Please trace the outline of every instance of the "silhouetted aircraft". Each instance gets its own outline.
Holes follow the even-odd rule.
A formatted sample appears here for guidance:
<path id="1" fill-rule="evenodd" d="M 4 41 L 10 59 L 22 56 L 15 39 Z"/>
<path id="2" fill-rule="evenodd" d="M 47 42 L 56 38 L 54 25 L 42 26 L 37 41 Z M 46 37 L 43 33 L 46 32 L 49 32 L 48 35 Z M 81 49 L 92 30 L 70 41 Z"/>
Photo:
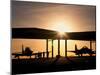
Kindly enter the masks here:
<path id="1" fill-rule="evenodd" d="M 91 48 L 90 50 L 87 46 L 82 47 L 81 49 L 77 49 L 77 45 L 75 45 L 75 51 L 69 51 L 67 52 L 72 52 L 79 56 L 83 56 L 83 54 L 89 54 L 91 57 L 93 54 L 97 54 L 96 53 L 94 50 L 93 52 Z"/>
<path id="2" fill-rule="evenodd" d="M 18 53 L 12 53 L 12 55 L 15 55 L 15 59 L 17 56 L 19 59 L 19 56 L 30 56 L 31 59 L 32 53 L 33 51 L 28 47 L 25 48 L 25 51 L 22 44 L 22 52 Z"/>
<path id="3" fill-rule="evenodd" d="M 18 57 L 19 60 L 19 56 L 30 56 L 30 59 L 32 55 L 34 55 L 36 59 L 37 58 L 44 58 L 46 53 L 48 52 L 41 52 L 33 53 L 33 51 L 28 47 L 25 48 L 25 51 L 22 44 L 22 52 L 16 53 L 12 53 L 13 56 L 14 54 L 16 59 Z M 49 50 L 48 55 L 50 52 Z"/>

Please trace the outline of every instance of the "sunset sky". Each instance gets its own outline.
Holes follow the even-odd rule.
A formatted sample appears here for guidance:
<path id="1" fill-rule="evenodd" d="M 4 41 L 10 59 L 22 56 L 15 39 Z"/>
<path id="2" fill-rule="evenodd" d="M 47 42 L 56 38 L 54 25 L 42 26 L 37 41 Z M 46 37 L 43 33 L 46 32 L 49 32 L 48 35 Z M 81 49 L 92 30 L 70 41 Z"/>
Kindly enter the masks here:
<path id="1" fill-rule="evenodd" d="M 40 28 L 52 30 L 67 32 L 77 32 L 92 31 L 96 31 L 96 7 L 94 6 L 79 5 L 63 4 L 46 3 L 36 2 L 32 2 L 16 1 L 12 1 L 12 6 L 11 4 L 12 9 L 11 18 L 11 24 L 12 28 Z M 45 44 L 46 44 L 45 40 L 29 39 L 12 39 L 12 52 L 20 52 L 21 50 L 21 45 L 23 44 L 25 47 L 28 46 L 35 52 L 41 51 L 45 51 L 46 49 Z M 88 41 L 82 41 L 68 40 L 68 50 L 74 50 L 74 45 L 77 44 L 79 49 L 85 45 L 89 47 L 90 45 Z M 64 53 L 64 40 L 61 40 L 61 55 L 65 54 Z M 56 41 L 55 39 L 54 44 L 55 56 L 57 53 L 57 39 Z M 51 43 L 49 40 L 49 50 L 51 50 Z M 93 42 L 93 49 L 95 49 L 95 45 Z M 69 55 L 71 55 L 70 52 Z"/>

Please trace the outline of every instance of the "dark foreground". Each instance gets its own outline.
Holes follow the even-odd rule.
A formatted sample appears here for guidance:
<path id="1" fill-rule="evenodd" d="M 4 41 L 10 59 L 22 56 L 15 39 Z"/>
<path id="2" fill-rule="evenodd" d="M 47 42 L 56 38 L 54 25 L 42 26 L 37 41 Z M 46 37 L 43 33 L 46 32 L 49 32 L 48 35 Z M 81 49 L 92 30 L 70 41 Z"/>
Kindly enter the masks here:
<path id="1" fill-rule="evenodd" d="M 86 56 L 82 57 L 72 57 L 64 58 L 66 57 L 55 58 L 51 59 L 53 58 L 50 58 L 46 59 L 48 58 L 34 59 L 12 59 L 12 74 L 22 74 L 33 73 L 37 73 L 50 72 L 65 71 L 70 71 L 79 70 L 83 70 L 96 69 L 96 58 L 95 56 L 89 57 L 90 56 Z"/>

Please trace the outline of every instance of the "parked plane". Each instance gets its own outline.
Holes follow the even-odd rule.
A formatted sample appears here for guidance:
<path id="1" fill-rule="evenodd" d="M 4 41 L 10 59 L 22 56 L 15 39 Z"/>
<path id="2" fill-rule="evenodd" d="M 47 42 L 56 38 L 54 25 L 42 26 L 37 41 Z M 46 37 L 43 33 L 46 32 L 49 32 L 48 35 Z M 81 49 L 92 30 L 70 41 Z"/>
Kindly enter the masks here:
<path id="1" fill-rule="evenodd" d="M 22 52 L 16 53 L 12 53 L 13 56 L 14 54 L 16 59 L 18 57 L 19 60 L 19 56 L 30 56 L 30 59 L 32 55 L 34 55 L 36 59 L 37 58 L 44 58 L 46 53 L 48 52 L 41 52 L 33 53 L 33 51 L 28 47 L 25 48 L 25 51 L 23 46 L 22 44 Z M 50 52 L 49 50 L 48 55 Z"/>
<path id="2" fill-rule="evenodd" d="M 89 49 L 89 48 L 85 46 L 80 49 L 77 49 L 77 45 L 75 43 L 75 51 L 69 51 L 67 52 L 72 52 L 79 56 L 83 56 L 83 54 L 89 54 L 91 57 L 94 53 L 95 54 L 97 53 L 94 51 L 91 50 L 93 49 Z"/>
<path id="3" fill-rule="evenodd" d="M 12 55 L 15 55 L 15 59 L 17 56 L 19 59 L 19 56 L 30 56 L 31 59 L 32 53 L 33 51 L 28 47 L 25 48 L 25 51 L 23 45 L 22 46 L 22 52 L 18 53 L 12 53 Z"/>

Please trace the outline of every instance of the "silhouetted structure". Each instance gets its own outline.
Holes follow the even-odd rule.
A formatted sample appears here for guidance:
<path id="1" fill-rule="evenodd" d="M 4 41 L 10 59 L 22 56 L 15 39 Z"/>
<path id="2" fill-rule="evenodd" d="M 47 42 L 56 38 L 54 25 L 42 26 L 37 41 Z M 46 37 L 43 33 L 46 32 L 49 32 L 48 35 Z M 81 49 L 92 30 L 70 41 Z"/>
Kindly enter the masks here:
<path id="1" fill-rule="evenodd" d="M 84 54 L 89 54 L 91 57 L 93 54 L 97 54 L 96 53 L 94 50 L 93 52 L 91 48 L 90 50 L 87 46 L 82 47 L 81 49 L 77 49 L 77 45 L 75 43 L 75 51 L 67 51 L 70 52 L 74 52 L 76 55 L 81 56 Z"/>
<path id="2" fill-rule="evenodd" d="M 50 30 L 35 28 L 12 28 L 12 38 L 16 38 L 31 39 L 46 39 L 46 57 L 48 58 L 49 57 L 48 50 L 48 39 L 56 40 L 57 38 L 58 42 L 58 56 L 60 56 L 60 39 L 66 40 L 65 41 L 65 57 L 67 57 L 67 40 L 70 40 L 68 39 L 73 40 L 79 40 L 90 41 L 90 49 L 92 49 L 92 41 L 95 41 L 96 39 L 96 32 L 95 31 L 87 32 L 65 32 L 65 35 L 62 35 L 62 37 L 59 35 L 58 37 L 58 33 L 59 32 Z M 53 57 L 53 45 L 52 46 L 52 59 Z M 53 40 L 52 43 L 53 44 Z"/>
<path id="3" fill-rule="evenodd" d="M 33 51 L 28 47 L 25 48 L 25 50 L 22 44 L 22 52 L 18 53 L 12 53 L 13 56 L 14 54 L 16 59 L 18 56 L 18 60 L 20 56 L 30 56 L 30 59 L 32 55 L 33 56 L 34 54 L 35 58 L 45 58 L 45 56 L 47 52 L 41 52 L 33 53 Z M 51 51 L 48 51 L 48 57 L 50 52 Z"/>
<path id="4" fill-rule="evenodd" d="M 19 60 L 13 59 L 12 62 L 13 63 L 12 68 L 13 68 L 12 70 L 13 74 L 18 74 L 29 73 L 33 73 L 48 72 L 63 71 L 67 70 L 65 71 L 77 70 L 94 69 L 96 68 L 96 58 L 95 56 L 87 57 L 89 56 L 83 57 L 67 57 L 67 43 L 68 45 L 67 40 L 70 39 L 75 40 L 79 40 L 90 41 L 90 49 L 92 49 L 92 41 L 95 41 L 96 39 L 96 33 L 95 31 L 91 32 L 72 32 L 66 33 L 61 37 L 57 35 L 58 33 L 59 32 L 49 30 L 34 28 L 13 28 L 12 31 L 12 38 L 14 38 L 21 39 L 19 38 L 28 39 L 46 39 L 46 51 L 44 52 L 39 52 L 30 54 L 33 55 L 34 55 L 36 59 L 23 59 Z M 60 39 L 66 40 L 65 41 L 65 57 L 61 57 L 60 54 Z M 55 59 L 54 57 L 53 59 L 53 52 L 54 48 L 53 44 L 53 40 L 58 40 L 58 54 Z M 80 50 L 77 49 L 77 45 L 75 45 L 75 50 L 74 52 L 78 55 L 80 55 L 84 53 L 89 53 L 89 51 L 92 52 L 85 47 L 83 47 L 82 50 Z M 48 41 L 49 39 L 53 39 L 51 40 L 52 44 L 52 58 L 49 58 L 49 52 L 50 54 L 48 47 Z M 22 53 L 24 53 L 24 49 L 22 45 Z M 29 52 L 30 55 L 29 48 L 28 47 L 27 49 L 27 53 Z M 45 56 L 46 54 L 46 58 L 45 60 Z M 47 59 L 48 57 L 48 61 Z M 65 58 L 66 57 L 68 58 Z M 41 58 L 43 59 L 40 59 Z M 26 63 L 23 63 L 24 62 Z"/>
<path id="5" fill-rule="evenodd" d="M 17 56 L 19 60 L 19 56 L 30 56 L 31 59 L 32 53 L 33 51 L 28 47 L 25 48 L 25 51 L 23 46 L 22 44 L 22 53 L 14 53 L 11 55 L 15 55 L 15 59 Z"/>

